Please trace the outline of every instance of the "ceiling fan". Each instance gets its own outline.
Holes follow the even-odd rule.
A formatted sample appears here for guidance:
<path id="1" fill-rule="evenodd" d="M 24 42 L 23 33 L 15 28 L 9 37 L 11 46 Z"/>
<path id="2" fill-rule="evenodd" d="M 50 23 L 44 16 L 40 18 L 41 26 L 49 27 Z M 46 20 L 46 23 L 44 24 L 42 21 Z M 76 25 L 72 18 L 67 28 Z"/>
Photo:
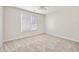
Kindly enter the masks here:
<path id="1" fill-rule="evenodd" d="M 39 10 L 47 10 L 49 8 L 46 6 L 39 6 Z"/>
<path id="2" fill-rule="evenodd" d="M 44 11 L 48 10 L 48 7 L 46 6 L 37 6 L 39 7 L 35 10 L 33 11 Z"/>

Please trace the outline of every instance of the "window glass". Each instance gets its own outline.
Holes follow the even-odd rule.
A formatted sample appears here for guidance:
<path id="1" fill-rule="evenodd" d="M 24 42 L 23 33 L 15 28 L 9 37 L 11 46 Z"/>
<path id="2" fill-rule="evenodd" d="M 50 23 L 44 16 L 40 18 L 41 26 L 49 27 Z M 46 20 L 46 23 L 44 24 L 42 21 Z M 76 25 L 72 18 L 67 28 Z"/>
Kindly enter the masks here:
<path id="1" fill-rule="evenodd" d="M 33 16 L 32 14 L 32 16 L 30 15 L 22 14 L 21 17 L 21 32 L 30 31 L 32 31 L 37 30 L 38 26 L 38 17 L 37 16 Z"/>

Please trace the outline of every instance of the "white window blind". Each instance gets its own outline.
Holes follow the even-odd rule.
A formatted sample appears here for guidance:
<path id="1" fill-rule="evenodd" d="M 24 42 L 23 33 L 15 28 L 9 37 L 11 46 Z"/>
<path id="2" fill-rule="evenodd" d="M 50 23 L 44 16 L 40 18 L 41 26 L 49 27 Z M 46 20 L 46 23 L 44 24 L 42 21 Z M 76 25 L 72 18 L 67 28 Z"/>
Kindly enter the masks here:
<path id="1" fill-rule="evenodd" d="M 32 31 L 37 30 L 38 26 L 38 17 L 36 16 L 23 14 L 21 16 L 21 32 L 30 31 Z"/>

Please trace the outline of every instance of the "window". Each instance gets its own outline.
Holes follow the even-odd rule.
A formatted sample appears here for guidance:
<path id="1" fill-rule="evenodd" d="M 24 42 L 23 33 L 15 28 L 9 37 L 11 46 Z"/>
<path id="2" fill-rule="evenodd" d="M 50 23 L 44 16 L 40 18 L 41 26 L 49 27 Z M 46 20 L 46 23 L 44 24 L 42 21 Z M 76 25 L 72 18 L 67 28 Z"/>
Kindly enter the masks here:
<path id="1" fill-rule="evenodd" d="M 30 31 L 32 31 L 37 30 L 38 26 L 37 27 L 38 23 L 38 17 L 36 16 L 34 16 L 23 14 L 21 16 L 21 32 Z"/>

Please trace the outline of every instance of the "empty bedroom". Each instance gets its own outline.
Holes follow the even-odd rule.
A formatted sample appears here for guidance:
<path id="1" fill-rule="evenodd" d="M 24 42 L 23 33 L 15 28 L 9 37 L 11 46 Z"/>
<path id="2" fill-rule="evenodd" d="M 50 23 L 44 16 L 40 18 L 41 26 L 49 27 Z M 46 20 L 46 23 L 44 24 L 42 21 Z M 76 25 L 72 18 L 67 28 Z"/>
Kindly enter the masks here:
<path id="1" fill-rule="evenodd" d="M 0 52 L 79 52 L 79 6 L 0 6 Z"/>

